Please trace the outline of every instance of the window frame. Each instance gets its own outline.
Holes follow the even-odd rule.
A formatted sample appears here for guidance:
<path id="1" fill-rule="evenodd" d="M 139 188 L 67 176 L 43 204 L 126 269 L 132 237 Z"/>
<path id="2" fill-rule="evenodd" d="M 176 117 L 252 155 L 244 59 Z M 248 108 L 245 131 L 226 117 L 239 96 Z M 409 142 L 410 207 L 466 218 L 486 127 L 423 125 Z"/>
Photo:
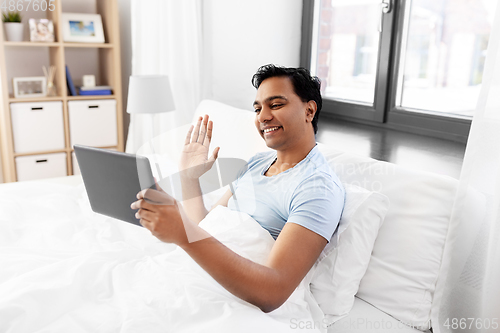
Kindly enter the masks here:
<path id="1" fill-rule="evenodd" d="M 466 117 L 448 115 L 446 114 L 411 110 L 413 109 L 396 106 L 397 90 L 400 71 L 398 64 L 402 49 L 405 12 L 410 1 L 400 0 L 391 0 L 392 11 L 383 15 L 383 30 L 381 35 L 377 68 L 377 75 L 375 88 L 374 107 L 367 105 L 324 97 L 322 115 L 331 118 L 339 118 L 358 123 L 362 123 L 384 128 L 399 130 L 416 134 L 466 143 L 470 129 L 471 119 Z M 300 57 L 300 67 L 311 69 L 315 3 L 321 0 L 303 0 L 302 31 Z"/>

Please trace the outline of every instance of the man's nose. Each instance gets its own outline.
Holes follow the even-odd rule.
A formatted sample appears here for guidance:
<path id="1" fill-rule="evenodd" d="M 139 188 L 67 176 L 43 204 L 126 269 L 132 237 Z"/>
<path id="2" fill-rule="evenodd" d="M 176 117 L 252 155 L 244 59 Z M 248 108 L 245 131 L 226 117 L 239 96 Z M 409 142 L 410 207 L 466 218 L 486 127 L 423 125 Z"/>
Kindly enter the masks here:
<path id="1" fill-rule="evenodd" d="M 273 118 L 272 114 L 271 109 L 265 106 L 263 106 L 260 111 L 258 117 L 259 122 L 262 123 L 270 120 Z"/>

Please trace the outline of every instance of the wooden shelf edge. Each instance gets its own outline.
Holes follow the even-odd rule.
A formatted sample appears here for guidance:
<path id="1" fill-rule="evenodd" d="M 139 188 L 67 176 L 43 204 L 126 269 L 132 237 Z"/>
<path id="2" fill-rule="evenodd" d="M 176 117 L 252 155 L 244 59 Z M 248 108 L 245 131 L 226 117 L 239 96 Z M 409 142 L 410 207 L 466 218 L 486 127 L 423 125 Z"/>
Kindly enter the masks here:
<path id="1" fill-rule="evenodd" d="M 116 96 L 114 95 L 85 95 L 81 96 L 80 95 L 76 96 L 68 96 L 65 98 L 69 101 L 84 100 L 88 100 L 109 99 L 116 99 Z"/>
<path id="2" fill-rule="evenodd" d="M 29 156 L 43 155 L 47 154 L 62 153 L 71 153 L 72 149 L 68 148 L 64 148 L 64 149 L 51 150 L 47 151 L 34 152 L 18 153 L 14 153 L 14 157 Z"/>
<path id="3" fill-rule="evenodd" d="M 6 47 L 59 47 L 61 46 L 69 48 L 111 48 L 115 47 L 113 43 L 87 43 L 65 42 L 36 42 L 26 41 L 18 42 L 4 41 L 3 44 Z"/>
<path id="4" fill-rule="evenodd" d="M 70 154 L 74 151 L 73 147 L 69 147 L 71 148 L 66 148 L 54 150 L 45 151 L 33 152 L 18 153 L 14 153 L 14 157 L 29 156 L 43 155 L 47 154 L 62 153 L 66 153 Z M 119 147 L 115 145 L 116 146 L 97 146 L 94 148 L 107 149 L 114 149 L 118 150 Z"/>
<path id="5" fill-rule="evenodd" d="M 89 100 L 112 99 L 116 99 L 116 95 L 85 95 L 81 96 L 80 95 L 76 96 L 64 96 L 46 97 L 24 98 L 19 98 L 9 97 L 9 103 L 32 102 L 38 102 L 59 101 L 68 101 L 85 100 Z"/>
<path id="6" fill-rule="evenodd" d="M 20 98 L 10 97 L 9 99 L 9 103 L 29 102 L 38 102 L 57 101 L 63 101 L 65 98 L 62 96 L 56 96 L 52 97 L 32 97 Z"/>
<path id="7" fill-rule="evenodd" d="M 32 42 L 28 41 L 16 42 L 5 41 L 3 42 L 4 46 L 15 47 L 59 47 L 63 44 L 59 42 Z"/>
<path id="8" fill-rule="evenodd" d="M 66 48 L 113 48 L 114 45 L 111 43 L 81 43 L 67 42 L 63 42 L 62 45 Z"/>

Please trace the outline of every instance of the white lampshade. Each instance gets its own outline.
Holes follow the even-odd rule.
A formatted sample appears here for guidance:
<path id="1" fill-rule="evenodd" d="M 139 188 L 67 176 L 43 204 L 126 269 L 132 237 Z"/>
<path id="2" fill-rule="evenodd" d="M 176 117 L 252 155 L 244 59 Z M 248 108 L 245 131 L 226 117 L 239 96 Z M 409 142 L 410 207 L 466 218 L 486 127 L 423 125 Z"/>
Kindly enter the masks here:
<path id="1" fill-rule="evenodd" d="M 127 107 L 127 112 L 131 114 L 146 113 L 161 113 L 175 110 L 174 102 L 168 76 L 160 75 L 149 75 L 147 76 L 130 76 Z"/>

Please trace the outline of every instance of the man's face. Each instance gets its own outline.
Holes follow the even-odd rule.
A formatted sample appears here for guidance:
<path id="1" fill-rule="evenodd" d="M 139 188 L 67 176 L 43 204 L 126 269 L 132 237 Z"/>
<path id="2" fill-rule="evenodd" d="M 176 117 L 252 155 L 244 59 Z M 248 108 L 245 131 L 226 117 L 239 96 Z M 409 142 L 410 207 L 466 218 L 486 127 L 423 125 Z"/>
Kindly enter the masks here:
<path id="1" fill-rule="evenodd" d="M 298 95 L 295 94 L 292 82 L 288 77 L 273 77 L 265 80 L 259 86 L 254 104 L 254 108 L 256 112 L 255 124 L 260 134 L 266 142 L 267 146 L 273 149 L 280 150 L 287 150 L 302 142 L 307 142 L 304 138 L 314 133 L 311 123 L 314 113 L 308 112 L 309 103 L 303 102 Z"/>

